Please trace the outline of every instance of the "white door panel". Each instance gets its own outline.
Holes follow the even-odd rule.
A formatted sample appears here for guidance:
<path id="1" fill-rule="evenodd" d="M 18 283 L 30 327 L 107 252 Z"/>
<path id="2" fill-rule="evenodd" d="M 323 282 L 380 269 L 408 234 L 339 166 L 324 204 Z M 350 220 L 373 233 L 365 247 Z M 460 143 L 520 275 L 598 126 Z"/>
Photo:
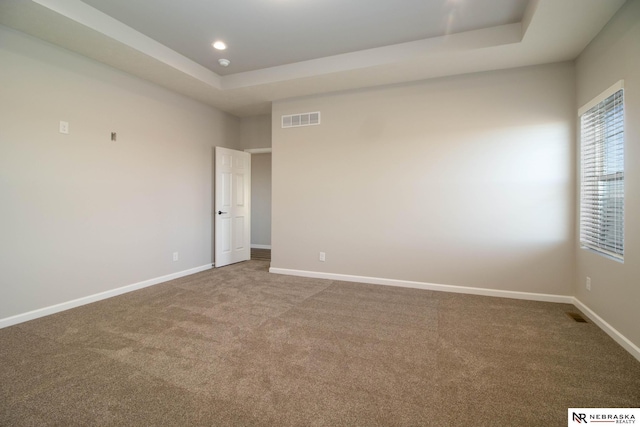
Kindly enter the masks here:
<path id="1" fill-rule="evenodd" d="M 220 147 L 215 147 L 215 154 L 215 268 L 250 259 L 250 188 L 251 154 Z"/>

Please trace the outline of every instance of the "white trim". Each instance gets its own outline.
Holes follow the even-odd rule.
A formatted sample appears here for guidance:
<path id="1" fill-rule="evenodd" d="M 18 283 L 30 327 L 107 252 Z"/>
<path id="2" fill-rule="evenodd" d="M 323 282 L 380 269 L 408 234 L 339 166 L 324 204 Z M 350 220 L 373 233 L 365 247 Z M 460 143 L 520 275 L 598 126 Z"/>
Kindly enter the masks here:
<path id="1" fill-rule="evenodd" d="M 533 293 L 447 285 L 350 275 L 276 268 L 270 267 L 269 273 L 315 278 L 411 288 L 448 292 L 538 301 L 573 304 L 606 333 L 640 362 L 640 348 L 623 335 L 582 302 L 575 297 L 558 295 Z M 211 269 L 214 264 L 202 266 L 125 286 L 96 294 L 6 318 L 0 320 L 0 329 L 105 299 L 197 273 Z M 255 247 L 266 248 L 267 245 L 251 245 Z"/>
<path id="2" fill-rule="evenodd" d="M 271 249 L 271 245 L 252 244 L 251 244 L 251 248 L 256 249 Z"/>
<path id="3" fill-rule="evenodd" d="M 640 362 L 640 348 L 633 343 L 612 326 L 599 316 L 587 306 L 575 297 L 573 297 L 573 304 L 606 333 Z"/>
<path id="4" fill-rule="evenodd" d="M 621 89 L 624 89 L 624 80 L 619 80 L 619 81 L 595 97 L 590 101 L 581 107 L 578 111 L 578 116 L 581 117 L 584 113 L 610 96 L 614 94 Z"/>
<path id="5" fill-rule="evenodd" d="M 569 296 L 512 291 L 437 284 L 361 276 L 339 274 L 278 268 L 270 267 L 269 273 L 315 278 L 392 286 L 438 291 L 488 296 L 527 300 L 571 304 L 575 306 L 635 358 L 640 361 L 640 348 L 604 320 L 588 307 L 575 297 Z"/>
<path id="6" fill-rule="evenodd" d="M 252 154 L 263 154 L 272 153 L 272 148 L 257 148 L 253 149 L 244 149 L 244 153 L 245 152 Z"/>
<path id="7" fill-rule="evenodd" d="M 488 296 L 537 301 L 573 304 L 575 297 L 569 296 L 512 291 L 482 288 L 427 283 L 423 282 L 390 279 L 340 274 L 286 269 L 270 267 L 269 273 L 315 278 L 363 283 L 381 285 L 411 288 L 448 292 Z"/>
<path id="8" fill-rule="evenodd" d="M 139 282 L 110 290 L 54 305 L 5 318 L 0 320 L 0 329 L 31 320 L 53 314 L 70 309 L 102 300 L 158 284 L 190 275 L 211 269 L 212 265 L 208 264 L 206 265 Z"/>

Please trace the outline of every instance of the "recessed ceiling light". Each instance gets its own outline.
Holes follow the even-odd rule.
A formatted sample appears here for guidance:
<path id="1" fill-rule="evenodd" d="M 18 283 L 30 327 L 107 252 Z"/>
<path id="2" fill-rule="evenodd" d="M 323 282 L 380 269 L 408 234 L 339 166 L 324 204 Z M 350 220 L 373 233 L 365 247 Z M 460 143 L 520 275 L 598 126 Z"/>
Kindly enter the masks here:
<path id="1" fill-rule="evenodd" d="M 227 59 L 226 59 L 223 58 L 218 60 L 219 64 L 224 67 L 228 67 L 230 65 L 230 61 Z"/>
<path id="2" fill-rule="evenodd" d="M 224 42 L 220 41 L 216 41 L 211 45 L 216 49 L 221 50 L 225 50 L 227 46 L 226 45 Z"/>

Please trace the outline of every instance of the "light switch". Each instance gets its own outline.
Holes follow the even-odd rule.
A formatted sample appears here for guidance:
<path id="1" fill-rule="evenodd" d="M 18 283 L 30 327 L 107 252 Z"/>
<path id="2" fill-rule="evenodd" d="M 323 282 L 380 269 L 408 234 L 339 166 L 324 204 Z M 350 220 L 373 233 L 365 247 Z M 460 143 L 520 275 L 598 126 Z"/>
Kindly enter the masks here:
<path id="1" fill-rule="evenodd" d="M 69 134 L 69 123 L 65 121 L 60 121 L 59 124 L 59 132 L 63 134 Z"/>

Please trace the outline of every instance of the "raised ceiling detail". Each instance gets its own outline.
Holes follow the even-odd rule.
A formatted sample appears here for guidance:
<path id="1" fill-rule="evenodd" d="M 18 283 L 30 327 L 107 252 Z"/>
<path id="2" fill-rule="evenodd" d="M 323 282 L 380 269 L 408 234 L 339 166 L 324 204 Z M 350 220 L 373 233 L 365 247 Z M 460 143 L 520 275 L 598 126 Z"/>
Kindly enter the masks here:
<path id="1" fill-rule="evenodd" d="M 528 0 L 444 0 L 440 1 L 406 0 L 401 2 L 385 0 L 308 0 L 298 1 L 264 0 L 221 1 L 167 0 L 84 0 L 84 2 L 194 61 L 222 75 L 251 71 L 369 49 L 520 22 Z M 217 70 L 216 57 L 211 53 L 207 40 L 225 39 L 232 47 L 227 54 L 234 66 L 223 71 Z"/>
<path id="2" fill-rule="evenodd" d="M 622 5 L 625 0 L 408 0 L 401 3 L 384 0 L 314 0 L 290 1 L 282 0 L 210 1 L 184 0 L 3 0 L 0 4 L 0 23 L 14 28 L 143 78 L 236 115 L 243 116 L 270 112 L 271 101 L 292 97 L 396 83 L 474 72 L 509 68 L 574 59 Z M 223 38 L 229 46 L 223 57 L 232 61 L 228 68 L 218 66 L 222 53 L 212 48 L 211 43 Z"/>

